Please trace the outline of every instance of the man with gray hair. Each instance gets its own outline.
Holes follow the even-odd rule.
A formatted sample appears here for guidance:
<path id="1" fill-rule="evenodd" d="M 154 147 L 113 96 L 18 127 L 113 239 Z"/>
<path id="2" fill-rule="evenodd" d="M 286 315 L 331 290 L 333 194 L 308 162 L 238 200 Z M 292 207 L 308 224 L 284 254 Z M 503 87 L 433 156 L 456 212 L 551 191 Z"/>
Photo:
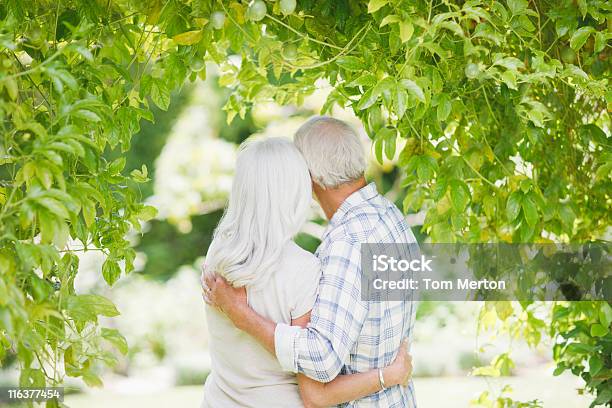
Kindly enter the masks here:
<path id="1" fill-rule="evenodd" d="M 341 185 L 359 180 L 363 177 L 366 166 L 366 162 L 363 147 L 357 135 L 349 125 L 342 121 L 328 117 L 315 116 L 302 125 L 296 133 L 294 140 L 295 144 L 305 158 L 309 168 L 314 184 L 326 189 L 333 189 Z"/>
<path id="2" fill-rule="evenodd" d="M 364 175 L 366 165 L 365 152 L 355 131 L 345 122 L 329 117 L 313 117 L 298 130 L 294 142 L 305 158 L 313 183 L 313 190 L 329 222 L 316 254 L 321 264 L 321 277 L 318 296 L 312 310 L 310 323 L 304 328 L 273 322 L 257 313 L 247 305 L 243 288 L 232 288 L 220 277 L 207 277 L 205 283 L 208 301 L 223 310 L 237 327 L 254 337 L 271 352 L 275 354 L 280 364 L 285 370 L 303 374 L 319 382 L 329 382 L 339 374 L 350 374 L 379 368 L 380 391 L 362 399 L 345 403 L 343 407 L 416 407 L 412 380 L 407 387 L 400 386 L 386 387 L 380 369 L 393 361 L 403 339 L 411 336 L 415 318 L 415 301 L 396 302 L 366 299 L 362 294 L 361 243 L 399 243 L 416 245 L 416 241 L 400 210 L 376 191 L 374 183 L 367 184 Z M 303 401 L 307 407 L 318 406 L 317 401 Z"/>

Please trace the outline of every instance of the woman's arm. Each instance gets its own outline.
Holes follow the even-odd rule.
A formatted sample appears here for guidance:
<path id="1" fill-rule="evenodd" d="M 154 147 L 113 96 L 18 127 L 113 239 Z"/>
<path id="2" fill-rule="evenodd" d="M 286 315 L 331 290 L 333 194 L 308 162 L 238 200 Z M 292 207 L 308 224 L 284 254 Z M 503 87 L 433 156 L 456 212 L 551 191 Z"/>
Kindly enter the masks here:
<path id="1" fill-rule="evenodd" d="M 302 374 L 297 375 L 299 388 L 302 399 L 306 408 L 323 408 L 361 398 L 381 390 L 379 371 L 375 369 L 367 372 L 348 375 L 339 375 L 332 381 L 328 383 L 318 382 Z M 392 364 L 382 369 L 385 388 L 401 384 L 406 385 L 412 374 L 412 360 L 407 351 L 407 341 L 404 341 L 401 346 L 398 355 Z M 292 321 L 292 325 L 305 327 L 311 318 L 309 313 Z"/>

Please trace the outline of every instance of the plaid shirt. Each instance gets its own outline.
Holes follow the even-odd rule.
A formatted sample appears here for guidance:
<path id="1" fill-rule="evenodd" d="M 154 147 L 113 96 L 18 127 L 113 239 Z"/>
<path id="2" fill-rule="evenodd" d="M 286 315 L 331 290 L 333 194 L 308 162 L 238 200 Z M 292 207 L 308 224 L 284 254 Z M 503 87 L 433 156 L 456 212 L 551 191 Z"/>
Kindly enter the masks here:
<path id="1" fill-rule="evenodd" d="M 339 374 L 350 374 L 384 367 L 393 361 L 403 338 L 410 337 L 415 320 L 416 304 L 412 301 L 376 301 L 361 299 L 361 243 L 387 243 L 394 242 L 411 244 L 410 254 L 415 257 L 418 250 L 416 241 L 402 214 L 397 207 L 379 194 L 373 182 L 348 197 L 333 216 L 316 253 L 321 262 L 322 272 L 318 296 L 312 311 L 310 324 L 304 329 L 278 324 L 275 335 L 276 353 L 281 366 L 289 371 L 300 372 L 320 382 L 329 382 Z M 395 386 L 355 401 L 339 405 L 345 407 L 416 408 L 413 385 L 411 381 L 408 387 Z"/>

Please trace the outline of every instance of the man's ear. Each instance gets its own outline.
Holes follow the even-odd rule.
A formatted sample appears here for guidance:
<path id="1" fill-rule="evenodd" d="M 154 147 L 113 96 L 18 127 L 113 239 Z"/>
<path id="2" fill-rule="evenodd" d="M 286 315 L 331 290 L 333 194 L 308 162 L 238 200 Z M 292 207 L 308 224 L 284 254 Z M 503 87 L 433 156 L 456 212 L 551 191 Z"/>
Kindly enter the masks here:
<path id="1" fill-rule="evenodd" d="M 315 194 L 317 194 L 326 190 L 324 187 L 317 183 L 313 180 L 312 181 L 312 189 Z"/>
<path id="2" fill-rule="evenodd" d="M 319 193 L 321 190 L 320 186 L 313 180 L 311 179 L 312 190 L 313 194 L 318 201 L 319 198 Z"/>

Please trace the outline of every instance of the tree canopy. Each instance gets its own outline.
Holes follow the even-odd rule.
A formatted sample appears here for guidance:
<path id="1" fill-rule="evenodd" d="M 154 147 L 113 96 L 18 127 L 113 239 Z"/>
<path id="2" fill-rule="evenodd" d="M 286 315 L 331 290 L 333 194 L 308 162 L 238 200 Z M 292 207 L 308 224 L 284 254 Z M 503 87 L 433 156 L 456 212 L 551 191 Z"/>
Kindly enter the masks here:
<path id="1" fill-rule="evenodd" d="M 208 61 L 220 66 L 219 84 L 233 90 L 225 106 L 228 122 L 262 100 L 298 105 L 323 82 L 333 87 L 322 113 L 330 112 L 334 105 L 351 108 L 364 124 L 378 161 L 394 160 L 401 171 L 405 212 L 428 211 L 423 228 L 434 242 L 588 242 L 603 239 L 610 226 L 612 157 L 610 137 L 610 63 L 612 28 L 610 3 L 602 0 L 413 1 L 403 0 L 307 0 L 253 1 L 171 0 L 134 1 L 68 0 L 59 2 L 8 0 L 0 4 L 0 116 L 3 136 L 0 142 L 0 355 L 16 353 L 22 372 L 21 385 L 60 384 L 63 374 L 82 377 L 89 385 L 101 383 L 92 368 L 97 360 L 113 361 L 101 344 L 106 340 L 125 352 L 127 347 L 120 333 L 97 325 L 98 317 L 118 314 L 110 301 L 98 295 L 75 294 L 73 282 L 78 270 L 77 251 L 98 250 L 107 256 L 101 271 L 109 286 L 133 269 L 135 254 L 125 235 L 156 215 L 155 209 L 142 203 L 137 184 L 148 181 L 147 168 L 125 169 L 125 153 L 142 120 L 152 120 L 151 105 L 167 110 L 171 93 L 187 80 L 204 79 Z M 556 303 L 550 329 L 524 303 L 515 324 L 531 333 L 548 332 L 559 340 L 553 353 L 559 368 L 583 377 L 601 405 L 612 401 L 612 310 L 607 302 Z M 505 306 L 494 305 L 485 309 L 503 320 L 511 315 Z M 109 152 L 120 152 L 112 161 Z"/>

